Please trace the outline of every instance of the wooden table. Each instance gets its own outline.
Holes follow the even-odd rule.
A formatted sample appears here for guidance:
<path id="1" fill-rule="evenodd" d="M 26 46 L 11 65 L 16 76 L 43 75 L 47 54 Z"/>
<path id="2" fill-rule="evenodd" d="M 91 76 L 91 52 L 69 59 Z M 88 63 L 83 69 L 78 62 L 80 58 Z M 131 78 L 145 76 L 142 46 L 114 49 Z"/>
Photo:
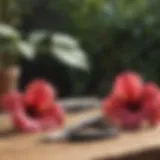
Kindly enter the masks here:
<path id="1" fill-rule="evenodd" d="M 118 137 L 114 139 L 98 141 L 97 142 L 81 143 L 70 143 L 66 142 L 46 144 L 42 144 L 40 141 L 42 134 L 31 135 L 17 134 L 10 131 L 11 127 L 10 121 L 6 115 L 1 115 L 0 118 L 0 160 L 102 160 L 111 160 L 115 158 L 115 160 L 123 159 L 127 160 L 127 154 L 130 160 L 138 160 L 135 158 L 142 156 L 139 160 L 148 160 L 153 159 L 158 160 L 160 157 L 160 129 L 156 129 L 144 130 L 137 132 L 127 133 L 123 133 Z M 84 113 L 72 115 L 68 115 L 66 124 L 69 125 L 73 124 L 87 115 L 92 115 L 97 114 L 97 110 L 91 110 L 93 111 L 88 111 Z M 143 155 L 139 153 L 144 152 Z"/>

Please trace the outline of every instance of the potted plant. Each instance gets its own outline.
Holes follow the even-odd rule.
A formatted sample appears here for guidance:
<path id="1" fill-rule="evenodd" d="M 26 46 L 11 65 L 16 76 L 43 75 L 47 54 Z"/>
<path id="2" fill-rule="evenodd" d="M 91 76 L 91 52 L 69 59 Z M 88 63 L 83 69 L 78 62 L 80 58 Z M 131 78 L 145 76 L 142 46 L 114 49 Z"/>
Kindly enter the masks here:
<path id="1" fill-rule="evenodd" d="M 12 27 L 6 24 L 1 23 L 0 26 L 0 96 L 5 93 L 9 91 L 11 91 L 17 89 L 18 81 L 20 74 L 20 67 L 18 64 L 19 58 L 24 55 L 28 58 L 30 58 L 33 52 L 32 48 L 29 43 L 26 42 L 22 40 L 21 36 L 19 31 Z"/>

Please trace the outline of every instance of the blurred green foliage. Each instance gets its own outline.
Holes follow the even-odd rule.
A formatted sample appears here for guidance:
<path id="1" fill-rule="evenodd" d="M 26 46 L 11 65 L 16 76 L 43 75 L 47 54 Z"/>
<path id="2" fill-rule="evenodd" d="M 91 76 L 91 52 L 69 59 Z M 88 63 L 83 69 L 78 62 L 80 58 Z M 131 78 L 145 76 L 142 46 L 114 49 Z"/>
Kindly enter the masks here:
<path id="1" fill-rule="evenodd" d="M 159 8 L 160 6 L 160 0 L 92 0 L 45 0 L 47 1 L 39 0 L 32 1 L 18 0 L 24 14 L 30 21 L 24 25 L 28 25 L 30 29 L 43 28 L 50 30 L 64 32 L 71 34 L 78 38 L 86 51 L 92 65 L 91 73 L 87 76 L 82 76 L 80 72 L 76 72 L 75 77 L 73 76 L 75 87 L 84 85 L 87 92 L 99 93 L 104 94 L 109 88 L 113 78 L 118 72 L 129 69 L 135 70 L 139 72 L 148 80 L 154 80 L 160 83 L 160 65 L 159 61 L 160 55 L 160 18 L 159 20 L 160 12 Z M 80 81 L 77 81 L 77 77 L 81 77 Z M 83 77 L 86 79 L 84 84 Z M 32 22 L 32 25 L 27 24 Z"/>
<path id="2" fill-rule="evenodd" d="M 20 23 L 20 16 L 21 10 L 18 2 L 20 1 L 16 0 L 0 0 L 0 21 L 4 23 L 11 24 L 13 26 L 18 26 Z"/>

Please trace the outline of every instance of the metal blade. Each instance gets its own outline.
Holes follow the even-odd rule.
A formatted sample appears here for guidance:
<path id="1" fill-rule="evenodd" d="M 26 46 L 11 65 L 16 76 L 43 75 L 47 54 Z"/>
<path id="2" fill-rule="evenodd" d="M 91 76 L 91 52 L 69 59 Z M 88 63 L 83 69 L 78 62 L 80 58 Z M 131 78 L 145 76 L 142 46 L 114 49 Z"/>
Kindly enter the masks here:
<path id="1" fill-rule="evenodd" d="M 72 98 L 64 99 L 57 102 L 61 105 L 62 105 L 65 110 L 69 112 L 74 112 L 88 109 L 93 108 L 100 108 L 101 104 L 99 99 L 94 97 L 82 97 L 80 98 Z"/>

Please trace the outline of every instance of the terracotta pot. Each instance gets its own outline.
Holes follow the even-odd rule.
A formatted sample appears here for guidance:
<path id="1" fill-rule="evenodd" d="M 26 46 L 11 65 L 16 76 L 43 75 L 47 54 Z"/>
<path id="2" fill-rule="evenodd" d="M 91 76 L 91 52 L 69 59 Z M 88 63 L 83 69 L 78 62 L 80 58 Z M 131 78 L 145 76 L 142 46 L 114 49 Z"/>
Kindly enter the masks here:
<path id="1" fill-rule="evenodd" d="M 18 82 L 20 75 L 20 67 L 18 66 L 11 66 L 11 67 L 0 69 L 0 96 L 7 92 L 16 90 L 18 86 Z M 0 105 L 1 107 L 1 102 Z"/>

